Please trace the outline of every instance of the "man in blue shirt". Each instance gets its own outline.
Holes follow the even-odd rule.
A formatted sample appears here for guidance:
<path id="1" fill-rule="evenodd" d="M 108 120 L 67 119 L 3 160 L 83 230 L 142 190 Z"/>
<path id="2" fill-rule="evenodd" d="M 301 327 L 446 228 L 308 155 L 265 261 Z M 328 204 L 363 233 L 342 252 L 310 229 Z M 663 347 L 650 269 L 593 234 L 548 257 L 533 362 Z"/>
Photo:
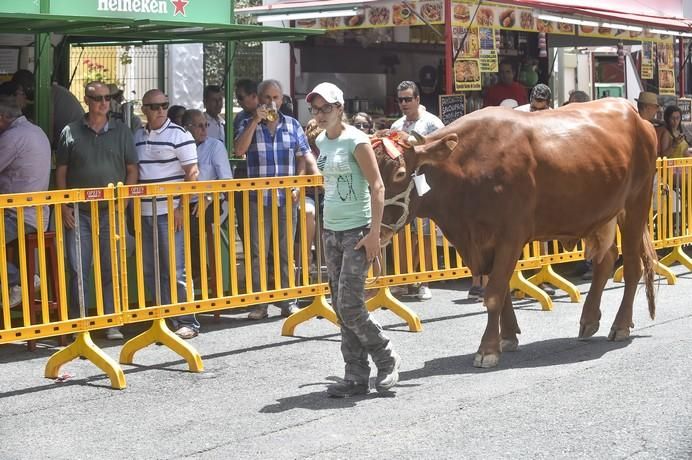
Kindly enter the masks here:
<path id="1" fill-rule="evenodd" d="M 311 153 L 305 133 L 297 120 L 278 111 L 283 99 L 283 91 L 279 82 L 275 80 L 265 80 L 258 85 L 258 98 L 261 105 L 257 107 L 252 117 L 246 119 L 241 123 L 235 142 L 235 155 L 247 158 L 248 177 L 266 177 L 289 176 L 304 174 L 306 167 L 306 155 Z M 288 260 L 287 242 L 293 243 L 297 219 L 297 194 L 294 192 L 292 209 L 287 210 L 284 190 L 278 190 L 278 222 L 272 222 L 271 192 L 251 193 L 250 198 L 252 277 L 253 291 L 257 293 L 260 289 L 260 258 L 267 260 L 267 289 L 274 289 L 273 270 L 269 267 L 275 258 L 271 255 L 273 231 L 278 231 L 281 285 L 282 288 L 287 288 L 293 262 Z M 264 207 L 264 251 L 260 254 L 258 218 L 258 206 Z M 275 303 L 281 310 L 283 316 L 288 316 L 297 310 L 296 300 L 290 300 Z M 260 305 L 249 314 L 248 319 L 262 319 L 268 316 L 267 305 Z M 289 235 L 286 230 L 287 214 L 290 210 L 292 217 L 292 228 Z"/>

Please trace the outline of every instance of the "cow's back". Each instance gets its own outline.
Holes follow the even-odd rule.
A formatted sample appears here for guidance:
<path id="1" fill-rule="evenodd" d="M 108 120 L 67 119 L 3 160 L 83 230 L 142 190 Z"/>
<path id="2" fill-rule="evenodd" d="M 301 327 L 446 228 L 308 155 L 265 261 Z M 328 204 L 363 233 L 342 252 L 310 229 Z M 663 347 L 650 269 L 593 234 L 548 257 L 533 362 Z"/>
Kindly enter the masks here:
<path id="1" fill-rule="evenodd" d="M 574 104 L 555 110 L 528 113 L 502 108 L 487 108 L 464 117 L 430 135 L 427 139 L 442 138 L 451 133 L 458 134 L 459 144 L 442 167 L 430 169 L 430 174 L 439 192 L 422 198 L 421 208 L 429 207 L 431 217 L 449 221 L 446 225 L 455 227 L 452 232 L 459 233 L 461 225 L 470 225 L 466 235 L 480 235 L 491 245 L 502 231 L 518 232 L 528 240 L 537 239 L 567 239 L 584 237 L 621 211 L 627 200 L 646 187 L 650 187 L 655 168 L 656 140 L 654 129 L 649 122 L 641 119 L 632 104 L 622 99 L 609 98 L 588 103 Z M 456 215 L 463 214 L 465 224 L 455 223 L 441 216 L 446 210 L 438 209 L 448 205 L 444 197 L 459 197 L 455 203 Z"/>

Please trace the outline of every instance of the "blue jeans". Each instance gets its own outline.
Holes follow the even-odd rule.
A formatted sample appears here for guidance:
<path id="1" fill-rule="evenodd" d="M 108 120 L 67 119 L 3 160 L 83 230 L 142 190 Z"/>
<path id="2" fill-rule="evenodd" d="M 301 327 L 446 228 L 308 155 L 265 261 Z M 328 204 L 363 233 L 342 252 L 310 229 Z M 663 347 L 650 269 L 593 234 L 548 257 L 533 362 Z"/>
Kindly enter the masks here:
<path id="1" fill-rule="evenodd" d="M 258 205 L 256 201 L 250 201 L 250 215 L 252 273 L 252 284 L 254 292 L 260 292 L 260 257 L 266 261 L 267 278 L 267 290 L 274 290 L 274 274 L 273 263 L 274 259 L 273 250 L 273 232 L 278 230 L 281 287 L 286 289 L 289 285 L 289 276 L 294 276 L 291 268 L 294 262 L 288 260 L 287 242 L 293 244 L 297 222 L 297 206 L 292 207 L 292 228 L 289 236 L 286 231 L 287 212 L 285 205 L 278 208 L 278 223 L 273 226 L 271 205 L 264 206 L 264 219 L 263 223 L 265 244 L 264 252 L 260 253 L 258 219 Z M 275 305 L 282 308 L 297 305 L 297 299 L 274 302 Z"/>
<path id="2" fill-rule="evenodd" d="M 168 215 L 164 214 L 157 216 L 159 268 L 159 278 L 161 295 L 160 304 L 164 305 L 171 304 L 169 265 L 169 238 Z M 154 267 L 156 262 L 154 258 L 153 221 L 153 216 L 142 216 L 142 231 L 143 265 L 145 286 L 151 298 L 155 299 L 155 277 Z M 176 231 L 174 237 L 175 245 L 174 250 L 176 261 L 176 289 L 178 302 L 188 302 L 186 288 L 186 278 L 184 258 L 184 236 L 183 231 Z M 186 326 L 198 331 L 201 327 L 194 314 L 170 318 L 175 328 Z"/>
<path id="3" fill-rule="evenodd" d="M 104 314 L 114 314 L 114 307 L 113 284 L 111 264 L 109 218 L 107 209 L 99 209 L 99 220 L 98 225 L 102 291 Z M 92 239 L 92 220 L 91 211 L 79 209 L 79 227 L 82 271 L 81 276 L 83 286 L 85 313 L 91 298 L 89 276 L 92 271 L 93 254 Z M 77 227 L 65 230 L 65 243 L 69 267 L 70 304 L 70 318 L 80 317 L 79 296 L 78 286 L 80 275 L 78 268 L 78 257 L 76 239 Z"/>
<path id="4" fill-rule="evenodd" d="M 8 210 L 6 210 L 4 214 L 5 230 L 5 243 L 8 244 L 16 240 L 18 236 L 18 229 L 16 215 Z M 8 288 L 15 286 L 20 284 L 20 275 L 19 270 L 15 264 L 6 261 L 8 277 Z M 36 233 L 36 229 L 25 221 L 25 234 Z M 20 259 L 18 255 L 16 259 Z M 2 282 L 0 279 L 0 286 Z"/>

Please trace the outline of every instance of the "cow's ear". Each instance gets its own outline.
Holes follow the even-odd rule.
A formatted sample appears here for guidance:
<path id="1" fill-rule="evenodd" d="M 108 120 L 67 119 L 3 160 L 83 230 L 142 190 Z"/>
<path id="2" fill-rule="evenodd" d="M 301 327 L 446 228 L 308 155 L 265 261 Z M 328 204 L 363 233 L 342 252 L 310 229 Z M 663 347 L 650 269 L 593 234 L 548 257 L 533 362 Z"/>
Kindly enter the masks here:
<path id="1" fill-rule="evenodd" d="M 418 162 L 418 166 L 446 160 L 449 155 L 454 151 L 458 144 L 458 136 L 455 134 L 450 134 L 441 139 L 429 143 L 425 145 L 415 147 L 416 155 Z"/>

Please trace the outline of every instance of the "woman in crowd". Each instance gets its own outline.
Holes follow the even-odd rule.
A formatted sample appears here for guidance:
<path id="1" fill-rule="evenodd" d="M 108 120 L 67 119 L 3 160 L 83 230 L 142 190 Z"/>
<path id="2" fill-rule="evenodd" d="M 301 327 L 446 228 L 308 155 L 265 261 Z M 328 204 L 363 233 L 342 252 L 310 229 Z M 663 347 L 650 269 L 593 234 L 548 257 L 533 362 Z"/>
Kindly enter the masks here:
<path id="1" fill-rule="evenodd" d="M 665 130 L 662 130 L 662 134 L 659 143 L 659 156 L 670 158 L 680 158 L 687 155 L 687 151 L 689 147 L 684 135 L 681 130 L 681 125 L 682 113 L 680 108 L 675 105 L 669 105 L 664 112 L 664 118 Z"/>
<path id="2" fill-rule="evenodd" d="M 400 359 L 381 327 L 371 316 L 366 308 L 364 299 L 365 283 L 369 266 L 380 251 L 380 229 L 384 203 L 384 186 L 368 136 L 361 131 L 343 122 L 344 104 L 343 92 L 332 83 L 320 83 L 307 95 L 306 100 L 317 123 L 324 130 L 315 141 L 320 153 L 317 165 L 324 178 L 324 249 L 333 306 L 341 327 L 341 349 L 345 365 L 344 381 L 328 386 L 327 393 L 333 397 L 344 397 L 368 393 L 370 372 L 369 354 L 378 368 L 375 386 L 378 392 L 387 392 L 398 382 Z"/>
<path id="3" fill-rule="evenodd" d="M 351 124 L 356 128 L 360 130 L 366 134 L 370 135 L 374 133 L 374 127 L 373 122 L 371 116 L 364 112 L 357 112 L 352 118 Z"/>

